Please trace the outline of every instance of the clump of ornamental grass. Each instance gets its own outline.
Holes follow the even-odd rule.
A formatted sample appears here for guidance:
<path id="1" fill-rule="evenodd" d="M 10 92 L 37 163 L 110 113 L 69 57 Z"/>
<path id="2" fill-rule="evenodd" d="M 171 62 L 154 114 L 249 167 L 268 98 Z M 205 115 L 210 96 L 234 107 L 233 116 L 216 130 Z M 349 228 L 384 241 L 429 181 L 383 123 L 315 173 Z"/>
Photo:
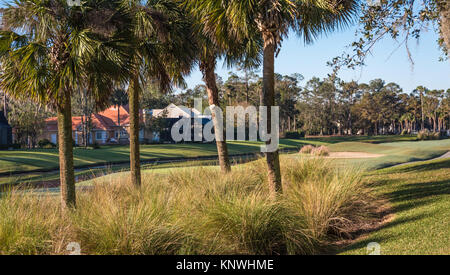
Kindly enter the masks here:
<path id="1" fill-rule="evenodd" d="M 328 156 L 330 155 L 330 151 L 328 147 L 324 146 L 319 146 L 321 147 L 317 147 L 312 150 L 311 154 L 315 156 Z"/>
<path id="2" fill-rule="evenodd" d="M 48 254 L 63 253 L 64 249 L 64 242 L 66 238 L 70 233 L 69 223 L 62 215 L 60 208 L 60 202 L 57 197 L 36 193 L 27 194 L 17 190 L 11 190 L 0 194 L 0 254 Z"/>
<path id="3" fill-rule="evenodd" d="M 319 158 L 295 160 L 284 166 L 283 173 L 283 179 L 286 186 L 285 191 L 286 203 L 292 211 L 296 211 L 303 219 L 306 224 L 306 228 L 310 233 L 314 240 L 320 243 L 341 238 L 351 238 L 353 231 L 372 219 L 380 201 L 372 194 L 372 190 L 366 184 L 360 171 L 352 168 L 338 168 L 332 165 L 330 160 Z"/>
<path id="4" fill-rule="evenodd" d="M 303 146 L 300 150 L 299 153 L 304 154 L 311 154 L 315 148 L 313 145 L 307 145 Z"/>
<path id="5" fill-rule="evenodd" d="M 94 181 L 93 187 L 78 192 L 76 209 L 63 214 L 59 212 L 59 201 L 57 196 L 44 196 L 10 193 L 0 199 L 0 254 L 66 254 L 65 246 L 72 241 L 80 243 L 82 254 L 312 254 L 318 252 L 323 244 L 331 240 L 350 237 L 352 231 L 369 218 L 374 206 L 370 190 L 365 185 L 360 172 L 350 169 L 336 169 L 331 163 L 321 158 L 297 159 L 282 155 L 283 194 L 275 200 L 270 199 L 266 178 L 266 163 L 261 160 L 233 167 L 230 173 L 222 174 L 217 167 L 206 167 L 174 169 L 166 173 L 144 172 L 142 187 L 137 188 L 129 183 L 127 173 L 107 176 Z"/>
<path id="6" fill-rule="evenodd" d="M 146 184 L 137 188 L 127 181 L 114 181 L 107 183 L 97 183 L 91 191 L 79 194 L 77 209 L 71 216 L 76 238 L 80 243 L 84 252 L 88 254 L 181 254 L 183 246 L 189 236 L 179 225 L 176 220 L 171 219 L 172 212 L 170 203 L 171 199 L 170 188 L 166 192 L 163 185 L 156 182 L 152 184 Z"/>

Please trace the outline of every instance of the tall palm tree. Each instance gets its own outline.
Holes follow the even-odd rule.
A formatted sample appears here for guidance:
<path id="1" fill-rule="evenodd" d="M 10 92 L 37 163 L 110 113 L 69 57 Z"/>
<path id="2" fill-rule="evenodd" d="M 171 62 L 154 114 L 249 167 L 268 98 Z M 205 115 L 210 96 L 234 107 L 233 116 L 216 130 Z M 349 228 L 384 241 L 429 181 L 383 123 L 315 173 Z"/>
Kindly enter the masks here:
<path id="1" fill-rule="evenodd" d="M 0 33 L 0 55 L 3 73 L 1 81 L 1 87 L 10 94 L 17 97 L 30 98 L 45 104 L 52 105 L 57 112 L 58 128 L 59 158 L 62 208 L 75 207 L 76 200 L 73 162 L 71 104 L 71 95 L 80 88 L 78 83 L 86 83 L 98 106 L 105 104 L 112 90 L 112 80 L 120 81 L 129 73 L 124 69 L 132 67 L 127 62 L 127 44 L 116 37 L 120 30 L 115 28 L 115 13 L 116 7 L 113 2 L 94 0 L 83 1 L 83 5 L 78 7 L 69 7 L 66 0 L 16 0 L 3 11 L 3 29 Z"/>
<path id="2" fill-rule="evenodd" d="M 200 49 L 198 53 L 199 68 L 202 73 L 208 96 L 208 101 L 211 106 L 220 106 L 219 95 L 219 90 L 217 86 L 215 70 L 218 57 L 224 57 L 226 62 L 229 67 L 236 64 L 240 64 L 244 68 L 259 66 L 260 56 L 260 52 L 262 45 L 260 39 L 245 39 L 241 42 L 233 34 L 232 29 L 226 28 L 226 21 L 221 21 L 222 27 L 219 32 L 210 33 L 206 25 L 202 23 L 203 12 L 203 8 L 197 1 L 185 0 L 184 4 L 194 20 L 196 29 L 196 39 Z M 222 172 L 226 173 L 231 171 L 231 167 L 228 154 L 227 144 L 224 138 L 223 124 L 222 126 L 213 111 L 212 116 L 214 127 L 219 163 Z"/>
<path id="3" fill-rule="evenodd" d="M 170 90 L 172 84 L 183 84 L 183 77 L 190 71 L 195 60 L 195 47 L 191 25 L 182 10 L 177 0 L 150 0 L 146 1 L 134 0 L 121 0 L 121 5 L 126 11 L 126 18 L 129 23 L 130 40 L 134 47 L 130 49 L 131 59 L 135 68 L 129 79 L 128 89 L 130 116 L 130 162 L 131 182 L 137 186 L 141 185 L 139 138 L 140 124 L 139 97 L 142 92 L 142 87 L 146 81 L 156 82 L 162 91 Z"/>
<path id="4" fill-rule="evenodd" d="M 427 93 L 428 89 L 423 86 L 419 86 L 412 92 L 419 95 L 421 110 L 421 130 L 424 130 L 425 128 L 425 103 L 426 99 L 425 98 L 425 94 Z"/>
<path id="5" fill-rule="evenodd" d="M 354 0 L 264 0 L 246 1 L 232 0 L 226 1 L 204 0 L 191 0 L 197 2 L 197 6 L 201 8 L 202 22 L 211 38 L 216 33 L 227 33 L 224 28 L 232 30 L 233 34 L 238 36 L 242 39 L 251 38 L 256 32 L 263 41 L 263 85 L 260 104 L 268 107 L 267 124 L 268 131 L 272 131 L 270 106 L 274 106 L 274 60 L 283 40 L 288 34 L 289 30 L 293 30 L 307 42 L 311 42 L 320 34 L 346 25 L 351 19 L 356 10 L 358 1 Z M 269 187 L 273 196 L 282 191 L 280 167 L 278 150 L 266 153 L 266 159 L 268 170 L 268 177 Z"/>

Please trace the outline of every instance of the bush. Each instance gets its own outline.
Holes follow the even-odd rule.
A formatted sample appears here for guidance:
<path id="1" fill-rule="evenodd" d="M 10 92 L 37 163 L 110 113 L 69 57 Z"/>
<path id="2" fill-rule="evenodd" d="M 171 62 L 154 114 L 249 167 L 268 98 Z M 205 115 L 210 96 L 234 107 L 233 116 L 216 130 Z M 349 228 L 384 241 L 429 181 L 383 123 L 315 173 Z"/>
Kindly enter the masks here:
<path id="1" fill-rule="evenodd" d="M 419 131 L 419 132 L 417 136 L 418 139 L 421 140 L 426 140 L 430 139 L 430 131 L 427 129 L 426 129 Z"/>
<path id="2" fill-rule="evenodd" d="M 38 141 L 38 147 L 44 149 L 49 149 L 56 148 L 56 145 L 54 143 L 50 142 L 51 141 L 47 139 L 43 139 Z"/>
<path id="3" fill-rule="evenodd" d="M 312 155 L 319 156 L 328 156 L 330 155 L 330 151 L 329 151 L 328 147 L 324 146 L 322 146 L 314 148 L 312 152 L 311 153 Z"/>
<path id="4" fill-rule="evenodd" d="M 344 237 L 352 238 L 352 229 L 359 228 L 368 221 L 381 201 L 373 195 L 372 191 L 367 187 L 363 179 L 363 173 L 359 170 L 348 168 L 332 168 L 333 164 L 329 160 L 325 160 L 316 158 L 298 160 L 286 166 L 283 172 L 283 179 L 290 187 L 285 190 L 286 201 L 290 208 L 296 210 L 306 223 L 305 227 L 311 235 L 312 240 L 321 243 L 325 242 L 330 239 L 340 239 Z"/>
<path id="5" fill-rule="evenodd" d="M 438 140 L 442 138 L 442 136 L 440 132 L 435 132 L 434 134 L 433 132 L 432 139 L 434 140 Z"/>
<path id="6" fill-rule="evenodd" d="M 0 150 L 9 150 L 11 149 L 16 150 L 21 148 L 21 144 L 15 143 L 14 144 L 6 145 L 0 145 Z"/>
<path id="7" fill-rule="evenodd" d="M 307 146 L 303 146 L 300 151 L 301 154 L 311 154 L 312 152 L 315 148 L 314 146 L 310 145 L 305 145 Z"/>
<path id="8" fill-rule="evenodd" d="M 320 251 L 322 246 L 331 240 L 350 237 L 353 229 L 368 221 L 377 201 L 362 179 L 362 174 L 358 171 L 335 167 L 326 160 L 316 158 L 296 159 L 291 157 L 288 161 L 281 159 L 284 193 L 275 201 L 271 200 L 267 186 L 265 161 L 260 160 L 238 166 L 225 176 L 213 167 L 175 169 L 166 174 L 151 172 L 151 176 L 143 177 L 143 185 L 138 189 L 128 181 L 128 173 L 115 174 L 94 180 L 93 188 L 77 194 L 77 209 L 61 215 L 58 197 L 31 193 L 25 195 L 14 190 L 0 199 L 0 254 L 60 254 L 69 253 L 65 249 L 69 242 L 80 242 L 82 254 L 311 254 Z"/>
<path id="9" fill-rule="evenodd" d="M 417 138 L 420 140 L 438 140 L 442 138 L 443 137 L 440 132 L 432 132 L 427 129 L 423 130 L 422 130 L 418 133 Z"/>

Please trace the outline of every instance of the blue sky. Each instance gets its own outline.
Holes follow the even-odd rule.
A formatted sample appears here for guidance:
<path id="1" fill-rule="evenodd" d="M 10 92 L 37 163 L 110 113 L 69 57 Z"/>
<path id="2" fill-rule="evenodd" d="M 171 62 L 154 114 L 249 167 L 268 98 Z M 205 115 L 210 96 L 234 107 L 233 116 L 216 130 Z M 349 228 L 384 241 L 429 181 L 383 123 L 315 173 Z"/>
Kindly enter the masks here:
<path id="1" fill-rule="evenodd" d="M 383 79 L 387 82 L 396 82 L 407 92 L 411 92 L 415 87 L 422 85 L 431 89 L 450 89 L 450 61 L 439 62 L 439 58 L 442 54 L 436 42 L 438 35 L 433 31 L 423 33 L 418 43 L 414 40 L 410 40 L 410 48 L 415 63 L 414 67 L 410 63 L 404 46 L 398 47 L 398 43 L 391 39 L 386 39 L 379 42 L 373 51 L 373 55 L 367 58 L 365 68 L 354 70 L 341 70 L 339 77 L 346 81 L 355 80 L 361 83 L 377 78 Z M 348 45 L 355 40 L 355 28 L 351 28 L 344 31 L 339 31 L 320 38 L 314 43 L 310 45 L 304 45 L 303 40 L 292 33 L 283 43 L 280 54 L 276 60 L 275 71 L 283 75 L 295 73 L 301 73 L 305 78 L 302 84 L 314 76 L 322 78 L 331 72 L 331 68 L 326 65 L 332 58 L 341 55 Z M 196 84 L 203 84 L 201 73 L 196 68 L 186 80 L 189 88 L 193 88 Z M 225 81 L 227 79 L 229 70 L 218 61 L 217 72 Z M 4 2 L 12 1 L 1 1 L 0 6 L 4 6 Z M 397 48 L 396 53 L 390 55 Z"/>
<path id="2" fill-rule="evenodd" d="M 407 92 L 411 92 L 415 87 L 422 85 L 432 89 L 450 89 L 450 61 L 439 62 L 441 52 L 436 42 L 438 35 L 433 31 L 424 32 L 418 43 L 414 40 L 409 41 L 409 47 L 416 65 L 412 66 L 408 59 L 407 53 L 404 46 L 398 47 L 399 43 L 391 39 L 385 39 L 379 42 L 373 51 L 372 55 L 367 58 L 365 68 L 353 70 L 342 70 L 338 76 L 347 81 L 355 80 L 361 83 L 377 78 L 383 79 L 387 82 L 396 82 Z M 325 37 L 321 37 L 314 43 L 306 46 L 301 39 L 294 34 L 284 41 L 275 65 L 275 72 L 282 74 L 300 73 L 306 78 L 301 85 L 314 76 L 324 78 L 331 72 L 331 68 L 325 64 L 333 58 L 341 54 L 351 42 L 355 41 L 355 28 L 344 31 L 336 32 Z M 186 80 L 189 87 L 191 88 L 198 84 L 203 84 L 200 72 L 196 69 Z M 228 69 L 222 66 L 222 62 L 218 62 L 217 72 L 225 81 L 228 76 Z M 397 47 L 398 49 L 392 54 Z"/>

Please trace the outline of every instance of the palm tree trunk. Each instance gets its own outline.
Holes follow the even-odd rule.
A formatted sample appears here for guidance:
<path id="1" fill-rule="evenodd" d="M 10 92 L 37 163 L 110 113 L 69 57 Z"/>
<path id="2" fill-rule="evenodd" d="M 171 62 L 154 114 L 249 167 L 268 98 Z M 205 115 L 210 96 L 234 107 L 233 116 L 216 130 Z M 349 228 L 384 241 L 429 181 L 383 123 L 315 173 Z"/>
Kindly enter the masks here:
<path id="1" fill-rule="evenodd" d="M 63 209 L 75 207 L 76 203 L 75 186 L 73 159 L 72 125 L 71 106 L 71 100 L 70 93 L 66 91 L 64 102 L 59 106 L 57 111 L 58 125 L 58 132 L 60 176 L 61 203 Z"/>
<path id="2" fill-rule="evenodd" d="M 267 116 L 267 128 L 268 132 L 272 132 L 271 125 L 271 106 L 274 106 L 275 100 L 274 85 L 275 81 L 274 74 L 275 45 L 270 33 L 269 34 L 263 33 L 264 44 L 263 61 L 263 86 L 261 99 L 262 99 L 263 106 L 267 106 L 268 113 Z M 275 152 L 269 152 L 265 153 L 268 170 L 268 183 L 271 196 L 276 197 L 277 194 L 282 193 L 282 187 L 280 167 L 278 148 Z M 265 143 L 270 144 L 270 140 Z"/>
<path id="3" fill-rule="evenodd" d="M 202 60 L 200 65 L 203 75 L 203 79 L 206 85 L 208 96 L 208 100 L 210 105 L 219 106 L 218 94 L 218 90 L 216 82 L 215 69 L 215 65 L 216 61 L 214 55 L 210 55 Z M 219 164 L 223 173 L 227 173 L 231 171 L 231 167 L 229 159 L 227 145 L 224 139 L 223 130 L 223 125 L 219 125 L 219 122 L 216 118 L 214 113 L 212 115 L 214 127 L 216 138 L 216 143 L 219 161 Z M 219 132 L 221 128 L 223 140 L 219 140 Z"/>
<path id="4" fill-rule="evenodd" d="M 420 93 L 421 109 L 421 130 L 424 130 L 425 127 L 424 126 L 425 117 L 424 110 L 423 93 L 422 90 Z"/>
<path id="5" fill-rule="evenodd" d="M 88 111 L 87 110 L 87 98 L 86 91 L 84 88 L 82 94 L 84 103 L 83 110 L 83 132 L 84 146 L 86 149 L 89 143 L 88 138 L 88 122 L 89 120 L 87 116 Z"/>
<path id="6" fill-rule="evenodd" d="M 433 132 L 436 132 L 436 127 L 437 129 L 436 124 L 436 114 L 435 112 L 433 119 Z"/>
<path id="7" fill-rule="evenodd" d="M 293 125 L 294 131 L 297 131 L 296 126 L 296 116 L 294 113 L 293 120 Z"/>
<path id="8" fill-rule="evenodd" d="M 7 99 L 6 92 L 3 92 L 3 107 L 4 115 L 5 119 L 8 119 L 7 108 Z"/>
<path id="9" fill-rule="evenodd" d="M 120 109 L 121 105 L 118 105 L 118 126 L 120 126 Z"/>
<path id="10" fill-rule="evenodd" d="M 129 98 L 130 118 L 130 172 L 131 182 L 136 186 L 140 186 L 141 184 L 140 158 L 139 137 L 140 124 L 139 113 L 139 95 L 140 89 L 139 80 L 139 76 L 140 75 L 136 74 L 131 81 L 128 91 Z"/>

